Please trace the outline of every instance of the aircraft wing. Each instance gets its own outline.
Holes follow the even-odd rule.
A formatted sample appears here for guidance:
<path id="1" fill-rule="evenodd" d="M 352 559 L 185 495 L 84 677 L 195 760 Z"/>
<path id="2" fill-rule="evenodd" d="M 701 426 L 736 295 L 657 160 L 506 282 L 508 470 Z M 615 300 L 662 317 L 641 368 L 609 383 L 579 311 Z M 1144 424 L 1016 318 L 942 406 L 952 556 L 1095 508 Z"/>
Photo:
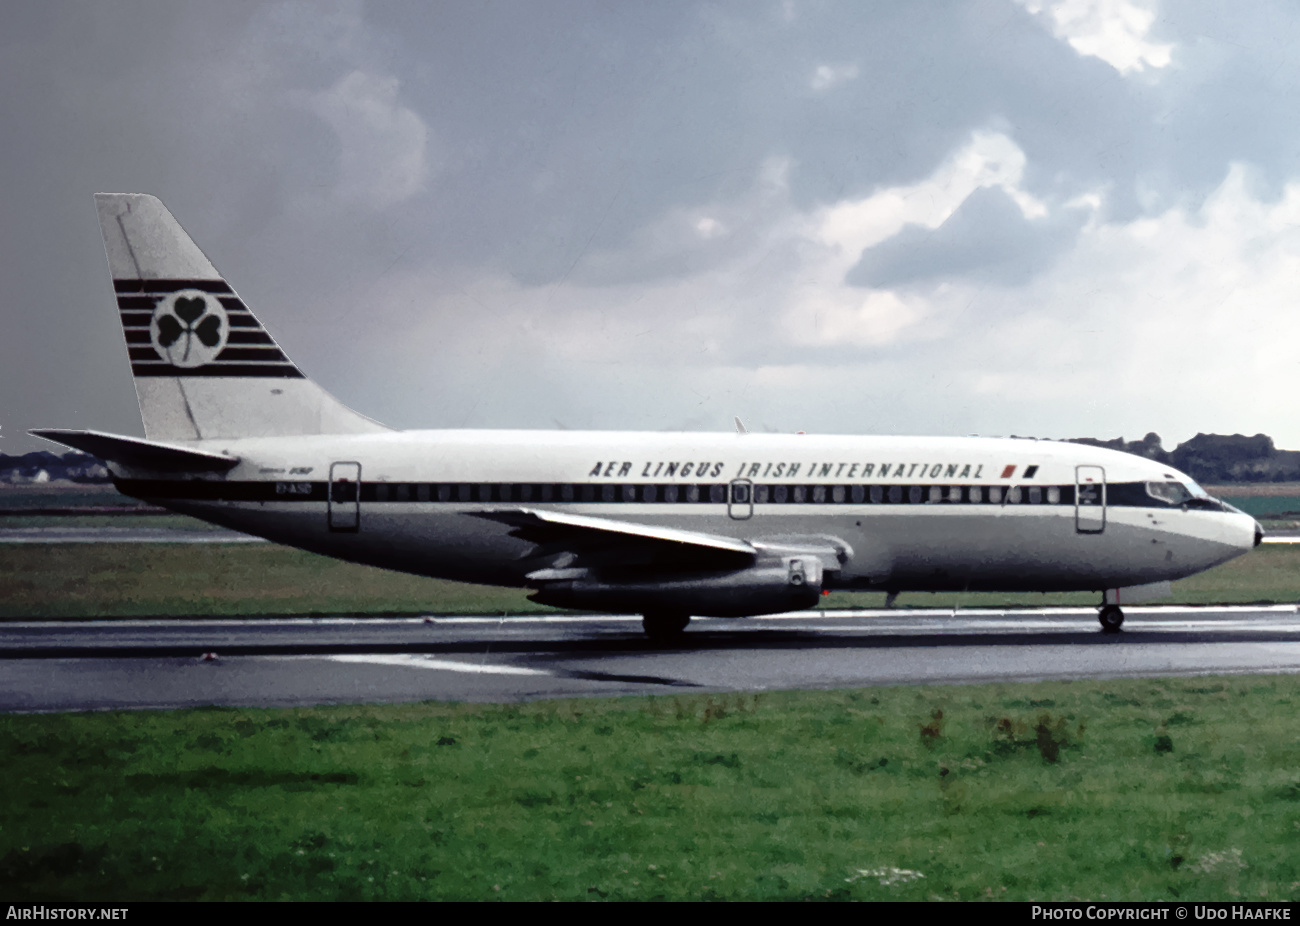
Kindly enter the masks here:
<path id="1" fill-rule="evenodd" d="M 533 555 L 542 556 L 568 552 L 575 556 L 574 566 L 646 566 L 728 570 L 744 569 L 755 564 L 760 551 L 746 541 L 686 530 L 550 511 L 519 508 L 471 512 L 466 514 L 511 525 L 511 535 L 535 544 L 539 548 Z"/>

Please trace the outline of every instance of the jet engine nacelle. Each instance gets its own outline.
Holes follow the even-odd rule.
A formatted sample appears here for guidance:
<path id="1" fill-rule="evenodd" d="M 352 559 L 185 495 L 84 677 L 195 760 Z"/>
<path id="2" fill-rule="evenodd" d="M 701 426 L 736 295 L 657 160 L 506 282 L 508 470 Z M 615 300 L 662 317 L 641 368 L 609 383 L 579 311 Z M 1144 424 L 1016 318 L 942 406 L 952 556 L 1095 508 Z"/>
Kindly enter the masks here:
<path id="1" fill-rule="evenodd" d="M 603 610 L 618 613 L 644 613 L 654 611 L 675 611 L 697 616 L 740 617 L 805 609 L 817 604 L 823 584 L 823 564 L 817 556 L 790 556 L 780 561 L 729 572 L 639 578 L 628 581 L 611 581 L 595 575 L 547 581 L 529 598 L 539 603 L 564 608 Z"/>

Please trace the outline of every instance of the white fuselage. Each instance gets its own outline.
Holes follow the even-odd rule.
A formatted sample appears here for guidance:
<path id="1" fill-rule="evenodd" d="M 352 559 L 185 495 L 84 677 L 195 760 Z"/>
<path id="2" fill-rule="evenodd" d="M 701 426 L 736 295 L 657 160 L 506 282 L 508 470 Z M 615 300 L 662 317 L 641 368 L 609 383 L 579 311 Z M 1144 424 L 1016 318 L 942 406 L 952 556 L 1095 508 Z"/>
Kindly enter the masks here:
<path id="1" fill-rule="evenodd" d="M 1251 517 L 1204 497 L 1189 504 L 1170 504 L 1144 490 L 1148 483 L 1195 485 L 1173 468 L 1131 455 L 1072 443 L 1021 439 L 664 433 L 479 431 L 463 430 L 238 439 L 197 442 L 190 446 L 240 458 L 231 471 L 197 479 L 112 466 L 123 491 L 219 524 L 331 556 L 419 574 L 486 584 L 518 586 L 551 555 L 501 524 L 469 513 L 524 510 L 558 512 L 747 541 L 808 543 L 824 537 L 845 547 L 841 568 L 827 573 L 827 588 L 906 590 L 1103 590 L 1178 579 L 1240 555 L 1256 545 L 1258 526 Z"/>

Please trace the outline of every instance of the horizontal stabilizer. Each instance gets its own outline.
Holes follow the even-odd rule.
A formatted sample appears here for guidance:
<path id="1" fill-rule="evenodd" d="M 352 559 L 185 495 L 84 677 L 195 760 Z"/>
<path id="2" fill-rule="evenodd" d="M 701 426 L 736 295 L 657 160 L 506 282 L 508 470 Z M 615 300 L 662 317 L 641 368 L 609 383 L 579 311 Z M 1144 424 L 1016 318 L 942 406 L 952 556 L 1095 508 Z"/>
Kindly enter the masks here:
<path id="1" fill-rule="evenodd" d="M 91 454 L 105 460 L 128 466 L 156 470 L 179 471 L 227 471 L 239 463 L 239 458 L 129 437 L 88 430 L 31 429 L 30 434 Z"/>

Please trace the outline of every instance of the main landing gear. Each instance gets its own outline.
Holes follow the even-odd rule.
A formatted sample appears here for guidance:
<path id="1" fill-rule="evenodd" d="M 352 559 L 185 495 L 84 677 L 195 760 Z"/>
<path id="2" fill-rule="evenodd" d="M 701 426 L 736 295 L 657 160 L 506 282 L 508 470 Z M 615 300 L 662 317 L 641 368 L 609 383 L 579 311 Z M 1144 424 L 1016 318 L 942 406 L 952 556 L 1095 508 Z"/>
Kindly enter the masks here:
<path id="1" fill-rule="evenodd" d="M 679 639 L 683 633 L 690 620 L 690 615 L 678 612 L 650 612 L 643 615 L 643 628 L 648 637 L 656 643 L 670 642 Z"/>
<path id="2" fill-rule="evenodd" d="M 1103 633 L 1118 633 L 1121 629 L 1125 617 L 1120 607 L 1116 605 L 1103 605 L 1099 611 L 1099 619 Z"/>

